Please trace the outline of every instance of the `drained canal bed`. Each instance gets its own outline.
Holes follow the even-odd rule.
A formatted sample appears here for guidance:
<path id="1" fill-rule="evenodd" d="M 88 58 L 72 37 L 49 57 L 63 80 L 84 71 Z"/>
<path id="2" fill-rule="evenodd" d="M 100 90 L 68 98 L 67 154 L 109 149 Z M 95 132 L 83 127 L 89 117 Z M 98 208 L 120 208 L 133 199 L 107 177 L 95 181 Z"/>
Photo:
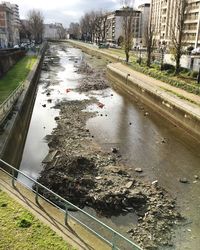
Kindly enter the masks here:
<path id="1" fill-rule="evenodd" d="M 192 139 L 185 133 L 166 121 L 136 100 L 132 100 L 122 93 L 118 93 L 110 88 L 90 91 L 86 93 L 84 87 L 81 94 L 74 89 L 80 86 L 82 76 L 78 69 L 79 64 L 84 60 L 95 67 L 102 67 L 106 62 L 102 59 L 98 59 L 85 55 L 79 50 L 71 48 L 66 45 L 50 44 L 50 50 L 56 52 L 54 56 L 50 53 L 46 58 L 41 77 L 34 109 L 21 163 L 20 170 L 37 179 L 43 167 L 42 162 L 48 153 L 49 149 L 48 145 L 49 139 L 49 135 L 55 130 L 59 115 L 59 103 L 65 101 L 69 102 L 74 101 L 79 101 L 88 102 L 88 105 L 84 106 L 85 111 L 92 114 L 88 115 L 87 128 L 90 132 L 91 140 L 99 144 L 98 152 L 101 148 L 106 152 L 110 152 L 112 148 L 117 148 L 118 154 L 114 158 L 118 156 L 119 162 L 125 164 L 128 171 L 134 175 L 138 175 L 136 178 L 143 180 L 156 181 L 168 191 L 173 197 L 177 197 L 177 203 L 182 213 L 187 219 L 182 227 L 176 231 L 175 245 L 170 249 L 198 249 L 200 242 L 200 199 L 199 195 L 200 182 L 197 178 L 200 174 L 200 152 L 199 148 L 200 144 Z M 136 221 L 138 219 L 131 213 L 124 215 L 109 218 L 101 217 L 103 221 L 125 234 Z M 179 182 L 179 178 L 187 178 L 190 182 L 186 184 Z M 142 168 L 143 172 L 135 174 L 135 168 Z M 90 211 L 95 214 L 96 212 L 90 208 L 86 208 Z M 72 143 L 77 142 L 75 137 Z M 91 97 L 94 100 L 90 104 Z M 72 117 L 75 127 L 76 124 Z"/>

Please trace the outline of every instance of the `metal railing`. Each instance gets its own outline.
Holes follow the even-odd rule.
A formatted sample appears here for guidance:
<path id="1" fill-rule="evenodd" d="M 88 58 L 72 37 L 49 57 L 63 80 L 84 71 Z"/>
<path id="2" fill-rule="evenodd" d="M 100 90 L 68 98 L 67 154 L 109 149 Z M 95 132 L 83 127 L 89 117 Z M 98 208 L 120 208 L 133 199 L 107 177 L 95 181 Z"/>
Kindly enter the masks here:
<path id="1" fill-rule="evenodd" d="M 5 118 L 6 118 L 10 111 L 13 107 L 14 104 L 17 100 L 24 89 L 25 82 L 21 82 L 23 83 L 20 83 L 18 87 L 12 92 L 2 104 L 0 104 L 0 125 Z"/>
<path id="2" fill-rule="evenodd" d="M 113 250 L 123 249 L 126 250 L 132 249 L 133 250 L 142 250 L 141 248 L 131 241 L 116 231 L 90 214 L 76 206 L 71 203 L 57 194 L 38 182 L 21 171 L 15 168 L 9 164 L 4 161 L 0 159 L 0 170 L 9 175 L 12 179 L 12 184 L 14 188 L 16 181 L 20 183 L 28 189 L 35 193 L 35 200 L 38 205 L 39 201 L 39 197 L 40 197 L 49 203 L 61 210 L 64 214 L 64 219 L 63 224 L 66 225 L 68 224 L 68 218 L 72 218 L 74 220 L 82 226 L 86 228 L 88 231 L 96 236 L 106 243 Z M 46 192 L 52 196 L 58 201 L 62 202 L 62 207 L 65 206 L 65 210 L 41 194 L 40 193 L 41 188 Z M 35 188 L 34 189 L 21 181 L 17 180 L 17 175 L 19 174 L 24 177 L 33 183 Z M 69 212 L 73 210 L 77 212 Z"/>

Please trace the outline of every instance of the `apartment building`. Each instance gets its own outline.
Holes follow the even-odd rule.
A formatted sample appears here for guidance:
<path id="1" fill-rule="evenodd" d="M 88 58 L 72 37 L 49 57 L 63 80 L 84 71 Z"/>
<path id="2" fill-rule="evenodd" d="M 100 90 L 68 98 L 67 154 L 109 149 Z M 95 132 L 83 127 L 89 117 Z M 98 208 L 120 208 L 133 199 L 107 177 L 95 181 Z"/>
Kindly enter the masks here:
<path id="1" fill-rule="evenodd" d="M 158 43 L 163 41 L 170 45 L 171 40 L 172 28 L 174 31 L 174 27 L 177 27 L 177 12 L 179 5 L 179 1 L 169 0 L 151 0 L 151 6 L 150 15 L 151 23 L 153 27 L 154 31 L 154 37 L 157 42 Z M 199 32 L 200 26 L 200 0 L 187 0 L 187 7 L 185 12 L 184 31 L 184 44 L 186 47 L 191 46 L 197 47 L 200 43 L 200 36 Z"/>
<path id="2" fill-rule="evenodd" d="M 7 8 L 11 9 L 13 13 L 12 14 L 11 19 L 12 17 L 12 33 L 13 45 L 19 44 L 20 42 L 20 38 L 19 33 L 20 25 L 19 8 L 20 7 L 16 4 L 12 4 L 9 2 L 3 2 L 3 4 L 7 6 Z"/>
<path id="3" fill-rule="evenodd" d="M 107 22 L 108 22 L 107 26 L 106 37 L 106 41 L 110 42 L 119 43 L 119 41 L 124 35 L 124 16 L 129 15 L 127 16 L 132 16 L 133 20 L 132 23 L 133 43 L 133 47 L 145 46 L 145 30 L 148 23 L 150 10 L 150 4 L 143 4 L 138 7 L 138 9 L 134 9 L 130 8 L 128 10 L 123 8 L 119 10 L 117 10 L 111 13 L 107 16 Z"/>
<path id="4" fill-rule="evenodd" d="M 12 34 L 12 17 L 13 13 L 11 9 L 6 6 L 2 4 L 0 4 L 0 47 L 4 48 L 12 45 L 13 41 Z"/>
<path id="5" fill-rule="evenodd" d="M 140 11 L 140 23 L 139 21 L 140 36 L 139 41 L 140 39 L 140 44 L 145 47 L 146 47 L 146 38 L 145 36 L 147 32 L 147 28 L 149 23 L 150 7 L 150 4 L 148 3 L 146 3 L 138 6 L 138 10 Z"/>
<path id="6" fill-rule="evenodd" d="M 19 29 L 20 25 L 19 14 L 19 9 L 18 5 L 9 3 L 10 2 L 2 2 L 0 5 L 0 47 L 11 47 L 16 44 L 19 44 L 20 40 L 19 35 Z"/>

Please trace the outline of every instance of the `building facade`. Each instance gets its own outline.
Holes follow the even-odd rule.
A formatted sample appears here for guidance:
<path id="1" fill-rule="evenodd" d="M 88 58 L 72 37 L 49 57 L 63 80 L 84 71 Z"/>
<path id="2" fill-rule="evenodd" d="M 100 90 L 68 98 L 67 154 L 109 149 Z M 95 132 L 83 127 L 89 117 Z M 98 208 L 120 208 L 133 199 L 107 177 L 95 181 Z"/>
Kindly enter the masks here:
<path id="1" fill-rule="evenodd" d="M 46 39 L 50 39 L 54 40 L 63 39 L 66 37 L 66 31 L 61 23 L 57 23 L 53 24 L 45 24 L 44 27 L 44 33 L 43 38 Z"/>
<path id="2" fill-rule="evenodd" d="M 106 37 L 106 41 L 109 42 L 113 42 L 119 44 L 120 39 L 125 36 L 124 35 L 124 16 L 127 16 L 125 15 L 131 16 L 132 19 L 133 47 L 140 47 L 145 46 L 145 30 L 148 24 L 150 9 L 150 4 L 143 4 L 138 7 L 138 9 L 129 9 L 128 13 L 127 14 L 127 10 L 123 9 L 117 10 L 109 14 L 107 18 L 108 25 L 107 26 Z"/>
<path id="3" fill-rule="evenodd" d="M 18 5 L 9 3 L 10 2 L 2 2 L 2 4 L 0 4 L 0 47 L 4 47 L 2 48 L 8 47 L 12 47 L 12 46 L 20 43 L 19 30 L 20 26 L 19 13 L 19 9 Z"/>
<path id="4" fill-rule="evenodd" d="M 5 48 L 11 46 L 13 44 L 12 31 L 12 17 L 13 13 L 11 9 L 2 4 L 0 4 L 0 46 L 1 48 Z"/>
<path id="5" fill-rule="evenodd" d="M 179 6 L 179 1 L 169 0 L 151 0 L 151 11 L 150 17 L 151 23 L 153 27 L 154 33 L 154 39 L 158 42 L 166 42 L 166 44 L 170 45 L 172 32 L 174 32 L 175 27 L 177 27 L 177 18 Z M 183 42 L 186 47 L 190 46 L 197 47 L 200 45 L 200 7 L 200 0 L 187 0 L 187 7 L 185 13 L 184 20 L 185 18 L 184 25 L 184 35 Z"/>

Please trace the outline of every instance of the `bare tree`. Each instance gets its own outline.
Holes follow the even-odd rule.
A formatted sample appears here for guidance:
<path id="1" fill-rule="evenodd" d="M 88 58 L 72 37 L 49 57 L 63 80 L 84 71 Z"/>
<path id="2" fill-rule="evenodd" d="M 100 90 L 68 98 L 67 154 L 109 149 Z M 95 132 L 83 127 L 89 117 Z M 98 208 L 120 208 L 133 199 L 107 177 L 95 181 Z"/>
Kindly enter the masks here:
<path id="1" fill-rule="evenodd" d="M 153 41 L 154 33 L 154 27 L 153 27 L 151 19 L 150 18 L 149 25 L 146 26 L 145 38 L 145 42 L 147 49 L 147 63 L 146 63 L 149 68 L 151 65 L 151 59 L 154 46 L 154 39 Z"/>
<path id="2" fill-rule="evenodd" d="M 70 26 L 68 31 L 70 35 L 70 38 L 75 39 L 80 39 L 81 35 L 80 31 L 80 27 L 79 23 L 75 23 L 73 22 L 69 24 L 71 25 Z"/>
<path id="3" fill-rule="evenodd" d="M 60 40 L 61 39 L 65 39 L 66 37 L 66 31 L 62 24 L 59 24 L 57 27 L 57 32 Z"/>
<path id="4" fill-rule="evenodd" d="M 96 27 L 96 23 L 95 23 L 97 19 L 96 13 L 94 11 L 90 11 L 90 12 L 85 13 L 85 15 L 81 18 L 80 25 L 82 35 L 82 39 L 86 41 L 89 41 L 94 42 L 94 38 L 96 31 L 95 32 Z"/>
<path id="5" fill-rule="evenodd" d="M 105 42 L 106 40 L 106 33 L 110 26 L 111 26 L 111 22 L 108 22 L 108 14 L 107 12 L 103 12 L 101 11 L 97 13 L 95 24 L 96 35 L 98 38 L 98 42 Z"/>
<path id="6" fill-rule="evenodd" d="M 174 19 L 174 23 L 171 28 L 171 35 L 172 51 L 174 55 L 176 64 L 175 71 L 175 75 L 179 74 L 180 70 L 180 60 L 183 53 L 183 49 L 182 51 L 183 45 L 184 27 L 185 17 L 186 17 L 185 13 L 187 8 L 187 0 L 176 0 L 176 18 Z M 172 19 L 175 17 L 173 16 L 170 18 Z"/>
<path id="7" fill-rule="evenodd" d="M 91 39 L 91 32 L 90 21 L 90 17 L 88 13 L 87 13 L 81 18 L 80 23 L 80 27 L 82 40 L 86 41 L 90 41 Z"/>
<path id="8" fill-rule="evenodd" d="M 134 12 L 133 7 L 134 3 L 134 0 L 125 0 L 121 3 L 123 3 L 123 11 L 122 16 L 123 14 L 123 19 L 124 37 L 124 49 L 126 57 L 126 61 L 128 64 L 129 60 L 129 55 L 131 48 L 132 50 L 133 44 L 133 30 Z"/>
<path id="9" fill-rule="evenodd" d="M 41 43 L 42 41 L 43 34 L 44 30 L 44 18 L 42 13 L 38 10 L 30 10 L 28 14 L 28 20 L 30 32 L 32 37 L 35 41 L 37 43 Z"/>
<path id="10" fill-rule="evenodd" d="M 20 20 L 20 26 L 19 31 L 20 37 L 20 41 L 27 40 L 27 38 L 30 42 L 31 40 L 31 33 L 29 27 L 29 22 L 26 20 Z"/>

